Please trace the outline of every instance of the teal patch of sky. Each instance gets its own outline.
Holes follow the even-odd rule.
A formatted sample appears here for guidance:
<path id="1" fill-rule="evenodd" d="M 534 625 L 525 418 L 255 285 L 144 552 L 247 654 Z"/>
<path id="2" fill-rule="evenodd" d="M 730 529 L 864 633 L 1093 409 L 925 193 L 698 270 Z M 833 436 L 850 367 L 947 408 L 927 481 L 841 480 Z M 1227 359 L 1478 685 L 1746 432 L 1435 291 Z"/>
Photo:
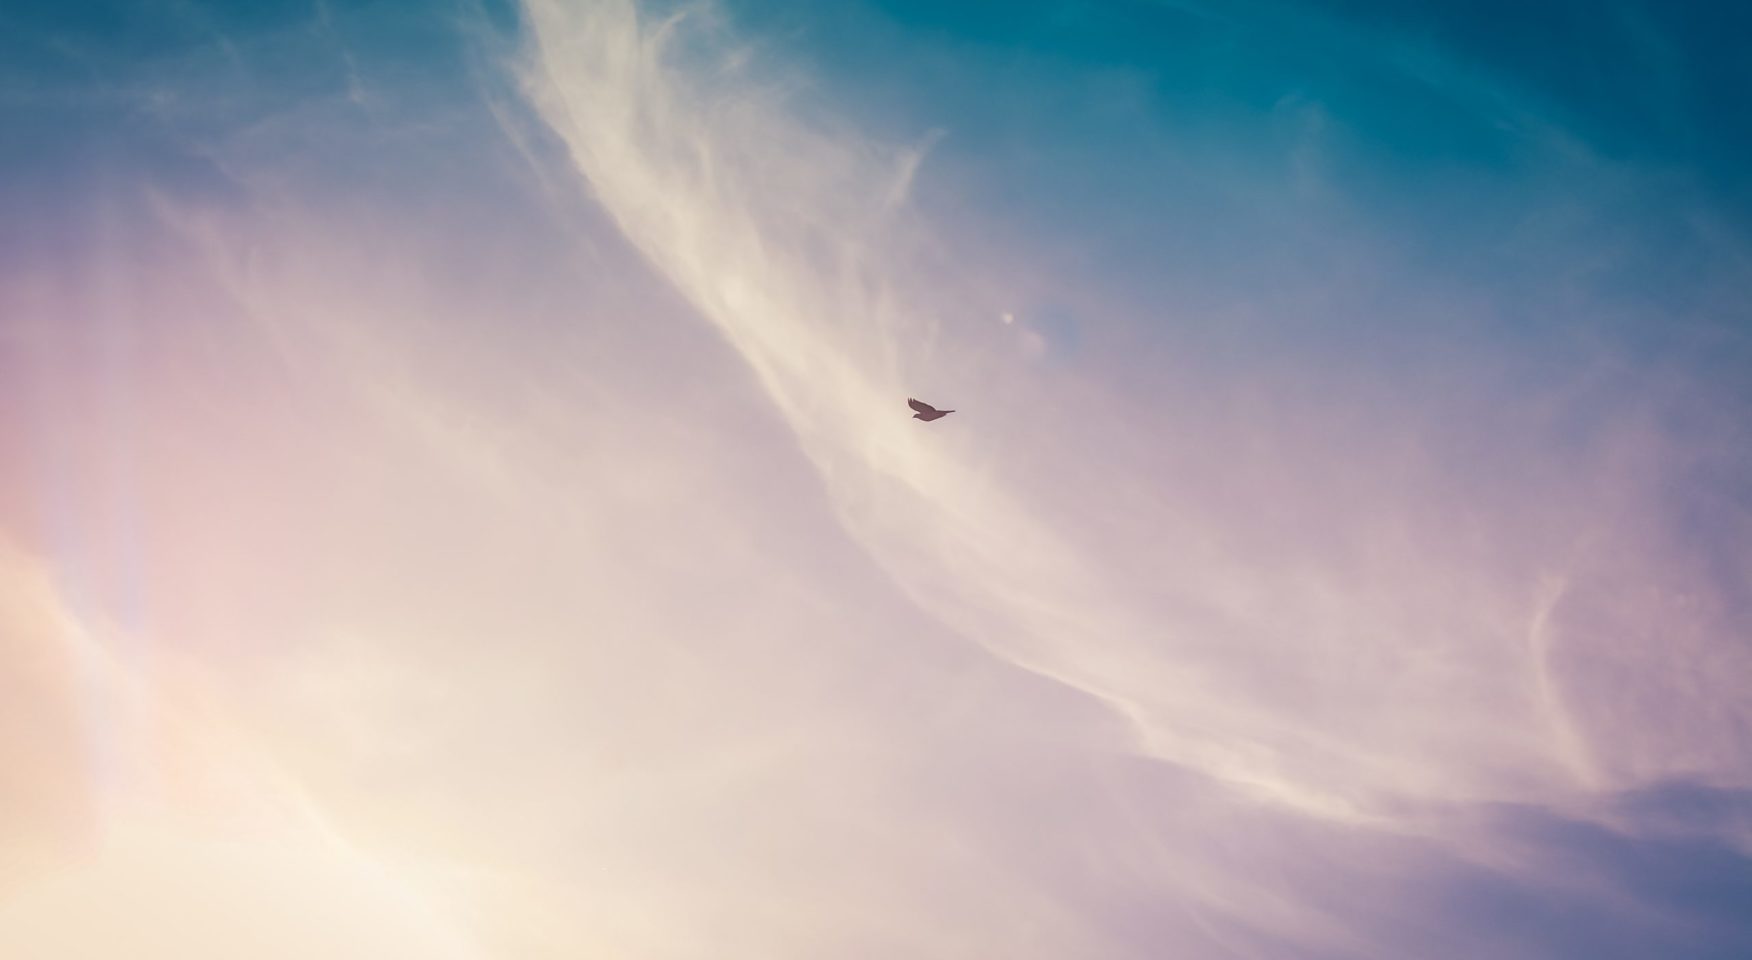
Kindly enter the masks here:
<path id="1" fill-rule="evenodd" d="M 1101 259 L 1135 271 L 1174 272 L 1250 287 L 1262 257 L 1320 257 L 1325 237 L 1305 228 L 1309 221 L 1355 230 L 1355 208 L 1366 205 L 1373 220 L 1403 217 L 1402 242 L 1434 256 L 1507 229 L 1517 193 L 1531 202 L 1532 189 L 1512 176 L 1528 162 L 1526 145 L 1426 85 L 1392 81 L 1380 63 L 1362 62 L 1269 25 L 1212 19 L 1155 4 L 1129 3 L 1073 8 L 1061 3 L 1020 3 L 1000 17 L 975 16 L 965 8 L 897 2 L 859 12 L 838 5 L 832 13 L 737 4 L 756 33 L 798 38 L 791 48 L 818 65 L 837 95 L 863 100 L 891 116 L 911 115 L 916 128 L 943 126 L 951 134 L 932 152 L 937 162 L 965 160 L 979 172 L 955 183 L 993 211 L 1024 207 L 1035 224 L 1068 226 L 1102 247 Z M 1293 163 L 1306 139 L 1318 138 L 1317 174 L 1342 202 L 1299 195 Z M 1505 199 L 1480 205 L 1476 195 L 1486 188 L 1508 191 Z M 1422 230 L 1436 217 L 1445 221 L 1441 231 Z M 1429 190 L 1432 178 L 1445 178 L 1446 190 Z"/>
<path id="2" fill-rule="evenodd" d="M 1744 94 L 1752 85 L 1752 63 L 1744 55 L 1744 38 L 1752 34 L 1752 6 L 1730 0 L 1658 4 L 1644 0 L 1540 2 L 1497 0 L 1460 4 L 1410 4 L 1381 0 L 1325 0 L 1325 8 L 1406 36 L 1418 37 L 1496 71 L 1560 109 L 1565 121 L 1584 135 L 1592 149 L 1614 159 L 1667 164 L 1690 169 L 1738 205 L 1741 216 L 1752 212 L 1752 171 L 1745 162 L 1752 153 L 1752 103 Z"/>
<path id="3" fill-rule="evenodd" d="M 1459 4 L 1424 16 L 1367 6 L 1025 1 L 1002 6 L 891 0 L 801 8 L 771 0 L 730 0 L 737 21 L 799 61 L 832 100 L 901 139 L 944 127 L 915 191 L 921 206 L 967 204 L 1006 226 L 1077 249 L 1107 288 L 1176 304 L 1179 324 L 1261 308 L 1280 310 L 1273 343 L 1393 361 L 1412 349 L 1434 364 L 1454 344 L 1490 345 L 1556 334 L 1548 349 L 1564 353 L 1576 310 L 1609 301 L 1615 308 L 1588 321 L 1620 338 L 1651 337 L 1650 315 L 1690 315 L 1742 287 L 1716 241 L 1696 230 L 1690 215 L 1711 199 L 1699 194 L 1686 125 L 1669 119 L 1685 83 L 1651 84 L 1632 109 L 1619 107 L 1633 83 L 1611 72 L 1631 51 L 1656 60 L 1666 48 L 1634 33 L 1645 24 L 1634 16 L 1592 20 L 1569 6 L 1504 19 L 1513 38 L 1493 36 L 1486 16 L 1473 25 Z"/>

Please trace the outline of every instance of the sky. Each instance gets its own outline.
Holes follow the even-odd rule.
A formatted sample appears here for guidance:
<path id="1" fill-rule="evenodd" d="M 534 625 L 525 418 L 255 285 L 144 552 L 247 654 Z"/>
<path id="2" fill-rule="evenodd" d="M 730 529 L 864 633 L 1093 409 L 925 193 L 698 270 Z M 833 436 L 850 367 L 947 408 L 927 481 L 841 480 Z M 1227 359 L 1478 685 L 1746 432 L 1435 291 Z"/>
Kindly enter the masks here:
<path id="1" fill-rule="evenodd" d="M 1751 12 L 1738 3 L 1391 3 L 1372 0 L 1019 0 L 1008 2 L 673 0 L 0 0 L 0 957 L 855 960 L 874 957 L 1315 960 L 1752 957 L 1752 139 Z M 958 411 L 929 425 L 909 418 L 908 396 Z"/>

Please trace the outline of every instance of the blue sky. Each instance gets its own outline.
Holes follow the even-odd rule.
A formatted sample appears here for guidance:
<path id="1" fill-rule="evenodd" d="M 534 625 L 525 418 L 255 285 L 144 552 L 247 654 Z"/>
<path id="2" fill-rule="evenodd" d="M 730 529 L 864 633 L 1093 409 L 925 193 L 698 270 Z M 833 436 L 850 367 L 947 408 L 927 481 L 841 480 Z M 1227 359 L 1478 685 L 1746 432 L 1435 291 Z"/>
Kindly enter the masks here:
<path id="1" fill-rule="evenodd" d="M 1752 955 L 1752 564 L 1751 71 L 1736 45 L 1752 16 L 1732 3 L 1019 2 L 643 3 L 632 0 L 0 3 L 0 407 L 0 698 L 23 706 L 0 719 L 0 953 L 53 956 L 296 956 L 653 957 L 1731 958 Z M 908 419 L 908 395 L 958 411 L 929 425 Z"/>

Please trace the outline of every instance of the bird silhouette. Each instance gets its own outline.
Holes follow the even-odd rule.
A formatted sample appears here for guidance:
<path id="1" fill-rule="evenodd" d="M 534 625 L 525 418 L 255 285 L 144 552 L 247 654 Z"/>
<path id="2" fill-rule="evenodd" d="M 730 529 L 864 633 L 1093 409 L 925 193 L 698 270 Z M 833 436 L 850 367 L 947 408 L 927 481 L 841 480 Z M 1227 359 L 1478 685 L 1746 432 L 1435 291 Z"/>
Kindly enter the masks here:
<path id="1" fill-rule="evenodd" d="M 941 418 L 956 411 L 952 410 L 939 410 L 919 400 L 909 398 L 907 402 L 910 408 L 916 411 L 913 418 L 928 422 Z"/>

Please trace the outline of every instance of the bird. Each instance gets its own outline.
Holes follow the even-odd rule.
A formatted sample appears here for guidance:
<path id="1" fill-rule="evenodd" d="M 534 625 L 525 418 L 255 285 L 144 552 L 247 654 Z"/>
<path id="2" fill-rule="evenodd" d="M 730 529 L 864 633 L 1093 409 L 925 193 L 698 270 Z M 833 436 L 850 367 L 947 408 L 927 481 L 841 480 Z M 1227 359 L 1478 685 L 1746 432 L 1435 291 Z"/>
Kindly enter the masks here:
<path id="1" fill-rule="evenodd" d="M 916 399 L 909 398 L 907 402 L 910 408 L 915 411 L 913 418 L 928 422 L 941 418 L 956 411 L 952 410 L 939 410 L 923 402 Z"/>

